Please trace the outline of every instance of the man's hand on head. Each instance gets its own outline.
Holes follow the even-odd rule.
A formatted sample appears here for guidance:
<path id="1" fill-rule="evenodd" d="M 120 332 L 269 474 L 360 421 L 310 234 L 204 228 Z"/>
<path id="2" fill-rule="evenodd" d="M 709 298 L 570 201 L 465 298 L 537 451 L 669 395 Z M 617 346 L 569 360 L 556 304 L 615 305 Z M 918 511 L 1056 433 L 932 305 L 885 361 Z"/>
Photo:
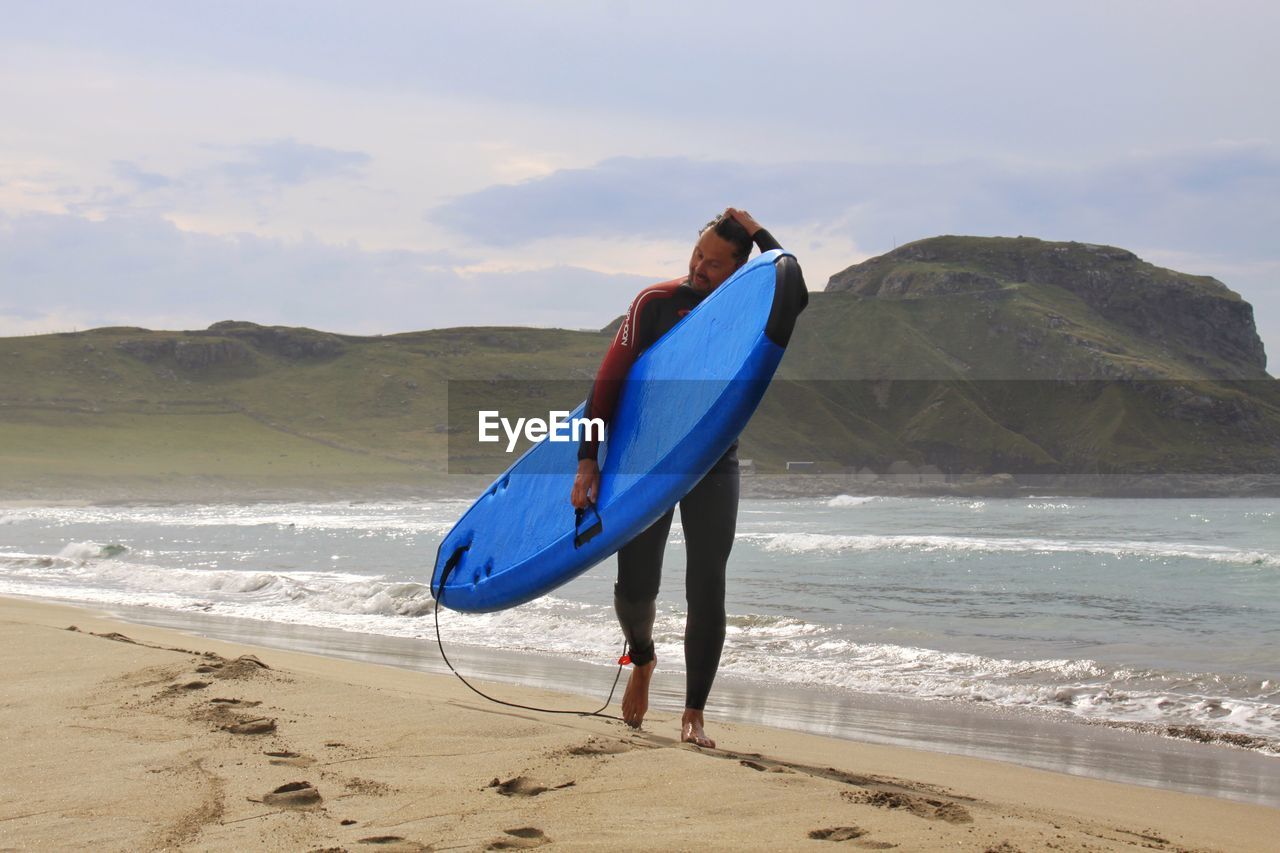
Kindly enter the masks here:
<path id="1" fill-rule="evenodd" d="M 598 501 L 600 479 L 600 473 L 597 461 L 593 459 L 587 458 L 579 461 L 571 494 L 571 502 L 574 507 L 580 509 Z"/>
<path id="2" fill-rule="evenodd" d="M 746 211 L 730 207 L 725 210 L 723 215 L 727 216 L 735 220 L 744 227 L 750 237 L 754 238 L 757 232 L 762 231 L 762 226 Z"/>

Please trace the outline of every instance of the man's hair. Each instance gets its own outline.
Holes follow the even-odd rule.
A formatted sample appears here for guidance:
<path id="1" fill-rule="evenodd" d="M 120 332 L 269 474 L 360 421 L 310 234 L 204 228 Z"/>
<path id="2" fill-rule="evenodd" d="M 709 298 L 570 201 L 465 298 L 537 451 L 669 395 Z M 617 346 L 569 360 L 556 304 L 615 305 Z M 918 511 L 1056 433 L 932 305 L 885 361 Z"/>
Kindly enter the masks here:
<path id="1" fill-rule="evenodd" d="M 730 243 L 733 248 L 735 262 L 739 267 L 746 262 L 753 248 L 752 235 L 748 234 L 746 228 L 734 218 L 725 215 L 721 215 L 710 221 L 700 230 L 699 235 L 711 230 L 720 238 Z"/>

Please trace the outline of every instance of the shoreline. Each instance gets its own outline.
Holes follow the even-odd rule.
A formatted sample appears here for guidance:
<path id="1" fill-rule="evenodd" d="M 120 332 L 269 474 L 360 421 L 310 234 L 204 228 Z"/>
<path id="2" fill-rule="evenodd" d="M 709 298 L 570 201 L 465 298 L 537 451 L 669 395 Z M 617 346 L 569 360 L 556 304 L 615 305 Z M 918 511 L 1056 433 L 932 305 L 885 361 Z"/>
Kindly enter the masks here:
<path id="1" fill-rule="evenodd" d="M 998 761 L 1029 768 L 1280 808 L 1280 758 L 1259 751 L 1169 737 L 1139 728 L 1092 723 L 1071 717 L 1057 718 L 1027 710 L 941 700 L 915 699 L 810 686 L 765 684 L 722 673 L 707 712 L 708 724 L 745 723 L 798 734 Z M 197 637 L 281 651 L 297 651 L 333 659 L 398 668 L 455 680 L 438 653 L 429 616 L 418 639 L 148 607 L 79 603 L 15 597 L 3 600 L 33 602 L 103 614 L 127 624 L 156 627 Z M 551 707 L 592 710 L 600 706 L 618 669 L 611 665 L 587 663 L 545 654 L 524 654 L 449 642 L 445 636 L 447 652 L 461 673 L 499 699 L 531 688 L 573 696 L 576 701 L 561 700 Z M 658 668 L 651 690 L 651 707 L 677 716 L 682 709 L 683 675 Z M 616 711 L 625 685 L 625 672 L 610 706 Z"/>
<path id="2" fill-rule="evenodd" d="M 1280 497 L 1280 474 L 1092 474 L 1070 475 L 1002 473 L 941 478 L 918 475 L 887 475 L 870 479 L 858 474 L 814 473 L 780 474 L 753 473 L 742 477 L 742 497 L 764 499 L 819 499 L 843 495 L 916 498 L 1000 498 L 1017 499 L 1039 497 L 1130 499 L 1243 499 Z M 472 500 L 498 478 L 496 474 L 438 474 L 418 480 L 383 480 L 358 476 L 346 481 L 301 479 L 282 487 L 279 478 L 259 481 L 209 476 L 182 478 L 80 477 L 74 481 L 26 482 L 0 490 L 0 507 L 13 508 L 59 505 L 117 506 L 204 503 L 341 502 L 364 503 L 391 500 L 443 499 Z"/>
<path id="3" fill-rule="evenodd" d="M 379 849 L 508 849 L 554 843 L 563 849 L 821 848 L 834 839 L 862 848 L 996 850 L 1270 849 L 1280 812 L 1273 808 L 1066 775 L 979 759 L 841 740 L 740 723 L 715 723 L 723 749 L 705 750 L 673 742 L 678 716 L 660 709 L 640 732 L 603 718 L 548 717 L 492 706 L 446 676 L 216 640 L 102 617 L 88 610 L 19 599 L 0 599 L 0 649 L 9 683 L 0 716 L 10 736 L 0 743 L 10 783 L 0 795 L 0 838 L 13 847 L 94 845 L 115 850 L 184 846 L 212 850 L 383 845 Z M 502 686 L 503 692 L 533 703 L 576 701 L 530 687 Z"/>

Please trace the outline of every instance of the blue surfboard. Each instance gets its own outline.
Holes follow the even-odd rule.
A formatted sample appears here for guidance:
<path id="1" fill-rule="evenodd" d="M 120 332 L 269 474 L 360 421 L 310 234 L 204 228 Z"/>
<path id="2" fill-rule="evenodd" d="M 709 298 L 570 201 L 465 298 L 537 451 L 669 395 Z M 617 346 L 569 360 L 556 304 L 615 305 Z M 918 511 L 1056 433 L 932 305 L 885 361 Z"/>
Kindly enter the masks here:
<path id="1" fill-rule="evenodd" d="M 577 443 L 544 440 L 534 445 L 501 474 L 462 516 L 438 548 L 431 584 L 432 593 L 445 607 L 464 612 L 489 612 L 519 605 L 547 593 L 611 555 L 668 511 L 695 485 L 736 440 L 760 402 L 783 355 L 797 316 L 807 303 L 807 290 L 795 257 L 775 249 L 747 263 L 637 358 L 626 378 L 600 454 L 601 483 L 596 507 L 577 513 L 568 501 L 577 467 Z M 582 416 L 581 405 L 569 419 Z"/>

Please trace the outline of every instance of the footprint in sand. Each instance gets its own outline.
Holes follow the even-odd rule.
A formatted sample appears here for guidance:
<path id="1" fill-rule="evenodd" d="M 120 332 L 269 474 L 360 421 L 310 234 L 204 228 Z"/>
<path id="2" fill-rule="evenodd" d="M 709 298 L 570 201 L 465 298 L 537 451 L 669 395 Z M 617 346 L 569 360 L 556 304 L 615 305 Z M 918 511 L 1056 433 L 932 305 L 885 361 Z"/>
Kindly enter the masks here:
<path id="1" fill-rule="evenodd" d="M 269 764 L 276 766 L 306 767 L 315 763 L 313 758 L 307 757 L 295 752 L 287 751 L 267 751 L 263 753 L 270 758 Z"/>
<path id="2" fill-rule="evenodd" d="M 569 748 L 566 753 L 575 756 L 606 756 L 622 754 L 630 751 L 634 748 L 626 743 L 620 741 L 599 739 L 592 737 L 585 744 Z"/>
<path id="3" fill-rule="evenodd" d="M 104 639 L 131 644 L 137 644 L 137 642 L 128 636 L 118 632 L 108 632 L 106 633 L 94 633 L 93 635 Z"/>
<path id="4" fill-rule="evenodd" d="M 254 677 L 262 671 L 272 669 L 254 655 L 242 655 L 234 660 L 228 661 L 220 657 L 213 659 L 196 667 L 196 672 L 209 675 L 219 679 L 242 679 Z"/>
<path id="5" fill-rule="evenodd" d="M 811 830 L 807 835 L 812 839 L 838 842 L 856 839 L 866 835 L 866 831 L 856 826 L 845 826 Z"/>
<path id="6" fill-rule="evenodd" d="M 1135 837 L 1144 842 L 1160 846 L 1169 845 L 1171 842 L 1167 839 L 1162 837 L 1153 830 L 1147 830 L 1138 832 L 1116 828 L 1115 831 L 1121 834 Z"/>
<path id="7" fill-rule="evenodd" d="M 172 684 L 168 686 L 154 696 L 152 700 L 158 700 L 170 698 L 186 693 L 189 693 L 208 688 L 212 682 L 197 680 L 194 680 L 179 684 Z"/>
<path id="8" fill-rule="evenodd" d="M 869 791 L 849 792 L 841 792 L 842 797 L 852 803 L 865 804 L 888 809 L 903 810 L 922 818 L 946 821 L 950 823 L 971 823 L 973 818 L 967 809 L 957 803 L 912 795 L 900 792 L 882 791 Z"/>
<path id="9" fill-rule="evenodd" d="M 576 782 L 572 780 L 550 788 L 524 776 L 518 776 L 503 782 L 496 777 L 490 782 L 488 787 L 497 789 L 498 794 L 510 797 L 530 797 L 537 796 L 552 790 L 559 790 L 575 786 Z"/>
<path id="10" fill-rule="evenodd" d="M 222 726 L 222 730 L 232 734 L 243 735 L 255 735 L 268 734 L 276 731 L 277 725 L 275 720 L 267 718 L 254 718 L 252 719 L 241 719 L 235 722 Z"/>
<path id="11" fill-rule="evenodd" d="M 322 798 L 319 792 L 308 782 L 303 781 L 285 784 L 264 795 L 262 799 L 264 804 L 287 808 L 310 808 L 322 802 Z"/>
<path id="12" fill-rule="evenodd" d="M 494 778 L 488 787 L 496 788 L 498 793 L 504 796 L 533 797 L 549 791 L 548 787 L 541 785 L 527 777 L 519 776 L 504 781 Z"/>
<path id="13" fill-rule="evenodd" d="M 851 841 L 853 846 L 861 849 L 880 850 L 891 849 L 899 846 L 893 843 L 872 841 L 864 838 L 868 831 L 852 826 L 845 826 L 811 830 L 807 835 L 811 838 L 817 840 L 826 840 L 834 842 L 842 842 Z"/>
<path id="14" fill-rule="evenodd" d="M 357 777 L 353 777 L 344 781 L 344 786 L 347 791 L 354 794 L 362 794 L 372 796 L 383 796 L 395 792 L 396 788 L 384 782 Z"/>
<path id="15" fill-rule="evenodd" d="M 376 845 L 380 853 L 419 853 L 433 849 L 429 846 L 397 836 L 387 835 L 385 836 L 373 836 L 359 839 L 358 843 L 366 845 Z"/>
<path id="16" fill-rule="evenodd" d="M 236 708 L 251 708 L 261 704 L 260 702 L 248 702 L 236 699 L 215 698 L 209 701 L 207 705 L 191 712 L 191 719 L 213 722 L 220 730 L 239 735 L 259 735 L 273 733 L 277 727 L 276 720 L 264 717 L 236 713 Z"/>
<path id="17" fill-rule="evenodd" d="M 504 830 L 504 836 L 494 840 L 487 846 L 487 850 L 528 849 L 551 843 L 551 839 L 540 829 L 533 827 L 523 827 Z"/>

